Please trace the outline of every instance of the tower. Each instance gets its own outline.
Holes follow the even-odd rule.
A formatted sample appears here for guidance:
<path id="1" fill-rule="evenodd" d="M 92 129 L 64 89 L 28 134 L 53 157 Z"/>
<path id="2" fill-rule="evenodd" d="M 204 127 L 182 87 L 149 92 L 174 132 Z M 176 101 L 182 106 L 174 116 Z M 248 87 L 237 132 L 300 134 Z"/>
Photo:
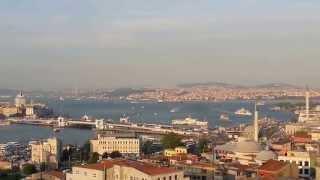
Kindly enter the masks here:
<path id="1" fill-rule="evenodd" d="M 258 142 L 259 138 L 258 135 L 259 137 L 259 132 L 258 117 L 258 112 L 256 102 L 255 104 L 254 120 L 253 127 L 254 127 L 253 140 L 256 142 Z"/>
<path id="2" fill-rule="evenodd" d="M 308 86 L 306 89 L 306 95 L 305 96 L 306 100 L 305 98 L 306 104 L 306 121 L 308 121 L 310 117 L 310 94 Z"/>

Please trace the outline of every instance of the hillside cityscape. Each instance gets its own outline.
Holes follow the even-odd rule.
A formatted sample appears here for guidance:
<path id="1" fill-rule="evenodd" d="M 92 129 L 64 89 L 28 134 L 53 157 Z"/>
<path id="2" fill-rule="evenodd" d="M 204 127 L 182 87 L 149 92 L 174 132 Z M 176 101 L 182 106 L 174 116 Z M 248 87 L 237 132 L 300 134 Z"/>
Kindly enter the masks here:
<path id="1" fill-rule="evenodd" d="M 319 79 L 320 9 L 320 0 L 232 0 L 228 1 L 208 0 L 23 0 L 0 0 L 0 180 L 320 180 L 320 83 Z"/>

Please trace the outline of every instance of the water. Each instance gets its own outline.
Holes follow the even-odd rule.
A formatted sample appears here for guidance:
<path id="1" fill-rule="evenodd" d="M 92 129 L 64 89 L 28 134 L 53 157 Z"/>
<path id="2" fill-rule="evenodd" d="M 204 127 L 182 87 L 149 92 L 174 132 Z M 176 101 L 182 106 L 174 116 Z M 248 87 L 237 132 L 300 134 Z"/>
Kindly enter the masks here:
<path id="1" fill-rule="evenodd" d="M 25 125 L 21 125 L 13 124 L 15 125 L 5 126 L 0 126 L 0 143 L 5 143 L 11 141 L 13 141 L 23 143 L 27 143 L 32 140 L 46 139 L 54 136 L 52 128 L 46 127 L 37 126 Z M 90 130 L 84 129 L 77 129 L 67 128 L 61 130 L 60 133 L 56 133 L 56 137 L 57 137 L 62 140 L 64 144 L 67 144 L 82 145 L 89 139 L 94 136 L 94 132 Z"/>
<path id="2" fill-rule="evenodd" d="M 131 121 L 136 122 L 158 123 L 169 124 L 172 119 L 183 118 L 190 116 L 203 120 L 207 120 L 212 128 L 219 125 L 228 126 L 251 122 L 253 117 L 235 117 L 234 112 L 242 107 L 247 109 L 253 111 L 254 106 L 253 102 L 239 101 L 219 102 L 215 103 L 211 102 L 175 103 L 141 103 L 119 102 L 96 101 L 90 100 L 82 100 L 78 101 L 74 100 L 66 100 L 62 103 L 56 99 L 42 99 L 38 101 L 46 103 L 58 113 L 67 114 L 71 117 L 76 119 L 80 118 L 85 114 L 98 118 L 112 119 L 117 122 L 122 115 L 130 116 Z M 0 127 L 0 144 L 9 141 L 27 142 L 33 139 L 47 138 L 53 135 L 52 129 L 50 128 L 24 125 L 14 125 L 8 126 Z M 93 136 L 93 132 L 90 130 L 78 129 L 69 129 L 67 128 L 58 133 L 58 137 L 62 139 L 64 144 L 82 144 Z M 259 106 L 260 117 L 269 117 L 277 119 L 280 121 L 288 121 L 294 117 L 293 113 L 285 112 L 276 112 L 270 111 L 270 107 L 272 107 L 273 102 L 269 102 L 264 106 Z M 230 123 L 221 122 L 219 119 L 221 113 L 228 113 L 231 121 Z M 176 112 L 169 112 L 173 110 Z"/>

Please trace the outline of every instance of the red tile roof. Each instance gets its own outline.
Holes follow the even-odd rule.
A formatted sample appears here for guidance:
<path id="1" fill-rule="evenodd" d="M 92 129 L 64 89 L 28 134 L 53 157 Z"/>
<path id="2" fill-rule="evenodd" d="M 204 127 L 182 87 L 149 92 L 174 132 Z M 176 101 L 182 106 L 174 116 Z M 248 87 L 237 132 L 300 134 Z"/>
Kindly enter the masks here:
<path id="1" fill-rule="evenodd" d="M 259 171 L 265 171 L 272 172 L 281 170 L 281 169 L 287 165 L 287 163 L 279 161 L 274 160 L 270 160 L 268 161 L 263 165 L 259 168 Z"/>
<path id="2" fill-rule="evenodd" d="M 115 165 L 127 167 L 130 167 L 149 175 L 172 174 L 170 173 L 180 172 L 177 170 L 172 168 L 162 167 L 158 167 L 145 163 L 136 161 L 126 160 L 107 160 L 100 163 L 95 164 L 91 164 L 82 166 L 77 166 L 77 167 L 90 169 L 99 170 L 103 171 L 106 167 L 106 169 L 112 168 Z"/>
<path id="3" fill-rule="evenodd" d="M 65 179 L 65 174 L 63 172 L 57 171 L 51 171 L 44 173 L 47 174 L 47 175 L 55 177 L 61 179 Z"/>

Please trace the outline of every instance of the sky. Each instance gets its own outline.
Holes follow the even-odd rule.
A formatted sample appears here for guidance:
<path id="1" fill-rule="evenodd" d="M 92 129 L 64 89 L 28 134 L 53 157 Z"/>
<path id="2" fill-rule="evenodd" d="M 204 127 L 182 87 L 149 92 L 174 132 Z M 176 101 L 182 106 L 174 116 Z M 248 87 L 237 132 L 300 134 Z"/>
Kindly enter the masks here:
<path id="1" fill-rule="evenodd" d="M 314 0 L 53 0 L 0 0 L 0 88 L 41 89 L 84 88 L 88 89 L 128 87 L 169 87 L 180 83 L 199 82 L 222 82 L 247 85 L 281 82 L 314 87 L 320 87 L 320 0 Z"/>

